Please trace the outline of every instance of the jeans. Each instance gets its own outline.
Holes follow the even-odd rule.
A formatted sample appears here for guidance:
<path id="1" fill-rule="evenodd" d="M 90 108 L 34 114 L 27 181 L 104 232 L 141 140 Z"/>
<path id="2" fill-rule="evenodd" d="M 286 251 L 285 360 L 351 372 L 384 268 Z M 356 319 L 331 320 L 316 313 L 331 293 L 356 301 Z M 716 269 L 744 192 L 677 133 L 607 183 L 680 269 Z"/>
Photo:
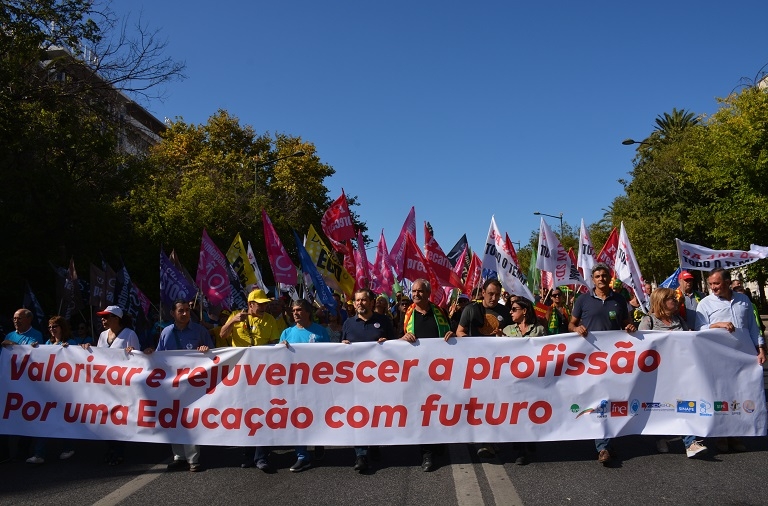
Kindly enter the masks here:
<path id="1" fill-rule="evenodd" d="M 174 460 L 186 460 L 190 464 L 198 464 L 200 451 L 200 446 L 196 445 L 190 445 L 172 444 L 172 451 L 174 455 Z"/>

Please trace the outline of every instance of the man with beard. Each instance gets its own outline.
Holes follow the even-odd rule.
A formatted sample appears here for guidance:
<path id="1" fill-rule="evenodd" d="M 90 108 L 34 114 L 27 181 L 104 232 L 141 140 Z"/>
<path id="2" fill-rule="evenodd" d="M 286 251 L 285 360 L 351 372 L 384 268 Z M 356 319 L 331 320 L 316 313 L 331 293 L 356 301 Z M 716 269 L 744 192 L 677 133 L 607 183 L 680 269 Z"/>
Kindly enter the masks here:
<path id="1" fill-rule="evenodd" d="M 502 328 L 512 324 L 508 308 L 498 303 L 502 288 L 500 281 L 496 279 L 489 279 L 484 284 L 482 289 L 481 300 L 467 305 L 462 312 L 456 333 L 457 337 L 472 336 L 503 336 Z"/>

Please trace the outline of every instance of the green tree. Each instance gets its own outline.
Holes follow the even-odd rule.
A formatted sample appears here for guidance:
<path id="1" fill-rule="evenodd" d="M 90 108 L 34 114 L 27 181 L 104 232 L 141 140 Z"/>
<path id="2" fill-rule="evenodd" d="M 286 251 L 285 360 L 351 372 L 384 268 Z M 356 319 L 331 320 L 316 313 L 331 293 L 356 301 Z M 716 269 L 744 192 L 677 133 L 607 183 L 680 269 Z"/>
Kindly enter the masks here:
<path id="1" fill-rule="evenodd" d="M 72 255 L 77 259 L 82 273 L 90 260 L 98 262 L 101 251 L 109 250 L 131 236 L 131 225 L 114 206 L 115 200 L 128 191 L 132 176 L 127 169 L 131 164 L 129 157 L 116 151 L 122 125 L 113 112 L 117 93 L 110 85 L 133 82 L 137 88 L 151 89 L 154 84 L 179 76 L 184 64 L 174 64 L 161 57 L 163 45 L 150 39 L 128 40 L 129 30 L 121 30 L 114 41 L 116 17 L 90 0 L 9 0 L 0 4 L 0 175 L 0 214 L 4 217 L 0 229 L 7 240 L 4 257 L 6 268 L 0 274 L 0 282 L 5 289 L 0 297 L 7 307 L 20 304 L 25 280 L 30 282 L 48 309 L 52 308 L 53 272 L 49 265 L 66 265 Z"/>
<path id="2" fill-rule="evenodd" d="M 151 252 L 156 258 L 159 245 L 175 248 L 185 263 L 196 262 L 199 250 L 201 233 L 204 227 L 221 249 L 226 249 L 237 233 L 251 242 L 257 258 L 266 258 L 261 209 L 265 209 L 289 253 L 295 251 L 291 228 L 303 235 L 311 224 L 319 231 L 321 217 L 331 202 L 324 181 L 335 173 L 332 167 L 320 161 L 313 143 L 285 134 L 257 134 L 251 126 L 241 125 L 238 119 L 222 109 L 201 125 L 189 124 L 180 119 L 172 123 L 162 142 L 153 148 L 142 169 L 144 175 L 121 204 L 131 217 L 143 242 L 156 245 Z M 353 216 L 358 228 L 366 227 Z M 304 152 L 303 156 L 290 156 L 299 151 Z M 267 269 L 264 273 L 268 280 L 271 276 Z"/>

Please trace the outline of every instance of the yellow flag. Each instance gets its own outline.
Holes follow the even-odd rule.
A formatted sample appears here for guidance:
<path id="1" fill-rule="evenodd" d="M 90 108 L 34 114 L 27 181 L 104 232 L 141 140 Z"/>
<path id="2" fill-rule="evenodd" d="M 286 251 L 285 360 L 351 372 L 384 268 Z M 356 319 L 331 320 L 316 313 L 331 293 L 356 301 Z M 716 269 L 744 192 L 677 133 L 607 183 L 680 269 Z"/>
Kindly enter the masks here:
<path id="1" fill-rule="evenodd" d="M 238 232 L 226 254 L 227 259 L 237 274 L 243 287 L 246 288 L 253 285 L 257 282 L 256 276 L 247 256 L 247 251 Z"/>
<path id="2" fill-rule="evenodd" d="M 352 277 L 339 261 L 335 253 L 330 250 L 325 244 L 319 234 L 315 231 L 314 227 L 310 225 L 307 235 L 305 247 L 317 269 L 331 288 L 337 291 L 342 292 L 349 297 L 353 295 L 355 281 Z"/>

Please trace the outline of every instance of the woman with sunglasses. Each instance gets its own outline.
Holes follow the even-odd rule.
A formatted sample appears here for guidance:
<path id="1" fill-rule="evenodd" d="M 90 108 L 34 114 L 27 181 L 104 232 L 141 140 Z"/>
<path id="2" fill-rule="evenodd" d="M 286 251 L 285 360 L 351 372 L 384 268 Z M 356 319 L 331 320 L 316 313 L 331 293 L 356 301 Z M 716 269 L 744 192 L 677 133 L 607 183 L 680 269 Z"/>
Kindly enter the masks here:
<path id="1" fill-rule="evenodd" d="M 513 324 L 506 326 L 503 330 L 503 335 L 510 337 L 536 337 L 546 335 L 546 331 L 543 325 L 539 323 L 531 302 L 524 298 L 520 297 L 510 304 L 510 314 Z"/>
<path id="2" fill-rule="evenodd" d="M 564 293 L 558 287 L 551 291 L 550 296 L 552 303 L 546 314 L 547 329 L 549 334 L 569 333 L 568 324 L 570 320 L 570 313 L 566 305 L 566 298 Z"/>

